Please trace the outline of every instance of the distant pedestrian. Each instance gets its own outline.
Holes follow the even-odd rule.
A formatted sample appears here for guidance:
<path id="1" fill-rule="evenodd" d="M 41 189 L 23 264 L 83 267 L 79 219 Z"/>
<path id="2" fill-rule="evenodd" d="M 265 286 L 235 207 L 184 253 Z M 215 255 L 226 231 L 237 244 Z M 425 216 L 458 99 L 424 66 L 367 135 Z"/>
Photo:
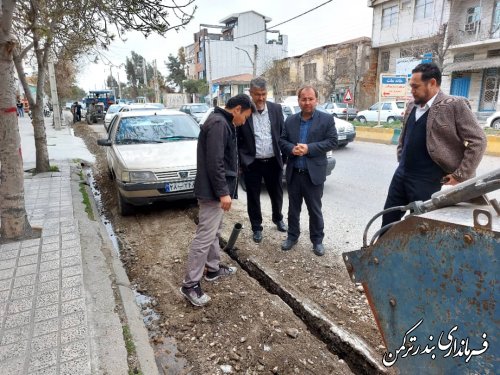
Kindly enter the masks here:
<path id="1" fill-rule="evenodd" d="M 16 105 L 17 111 L 17 115 L 20 117 L 24 117 L 24 106 L 22 102 L 18 99 Z"/>
<path id="2" fill-rule="evenodd" d="M 255 109 L 248 95 L 241 94 L 229 99 L 224 109 L 217 106 L 201 127 L 197 149 L 197 171 L 194 192 L 199 204 L 199 222 L 197 227 L 196 234 L 189 251 L 186 273 L 181 288 L 181 292 L 185 298 L 195 306 L 204 306 L 211 298 L 202 291 L 200 283 L 205 267 L 208 269 L 204 280 L 211 282 L 221 277 L 230 276 L 236 272 L 236 268 L 227 266 L 220 263 L 220 253 L 219 238 L 224 211 L 228 211 L 231 207 L 232 199 L 237 198 L 238 169 L 238 156 L 236 127 L 243 125 Z"/>
<path id="3" fill-rule="evenodd" d="M 262 217 L 260 199 L 261 188 L 263 179 L 271 201 L 272 213 L 272 220 L 276 225 L 279 231 L 286 232 L 287 228 L 283 220 L 282 210 L 283 200 L 283 160 L 280 149 L 279 143 L 284 121 L 281 105 L 266 101 L 267 95 L 266 82 L 264 78 L 259 77 L 251 80 L 250 85 L 250 94 L 257 111 L 249 117 L 245 125 L 239 132 L 239 143 L 240 161 L 246 188 L 247 202 L 247 209 L 253 233 L 253 241 L 259 244 L 262 240 Z"/>
<path id="4" fill-rule="evenodd" d="M 82 107 L 80 103 L 79 102 L 75 102 L 75 120 L 76 122 L 80 122 L 81 120 L 81 115 Z"/>
<path id="5" fill-rule="evenodd" d="M 444 94 L 440 89 L 441 73 L 437 65 L 433 63 L 422 63 L 413 68 L 410 84 L 414 101 L 409 104 L 404 116 L 403 125 L 397 149 L 398 166 L 391 181 L 384 209 L 399 206 L 404 206 L 415 201 L 424 201 L 430 199 L 432 194 L 440 190 L 442 185 L 455 185 L 474 176 L 486 147 L 486 135 L 479 125 L 466 100 Z M 404 211 L 396 210 L 383 215 L 382 226 L 398 221 L 404 216 Z"/>
<path id="6" fill-rule="evenodd" d="M 288 222 L 288 236 L 281 246 L 282 250 L 288 251 L 296 244 L 300 235 L 300 214 L 303 200 L 305 201 L 309 215 L 309 223 L 310 239 L 313 245 L 313 252 L 318 256 L 322 256 L 325 250 L 323 245 L 324 231 L 324 222 L 322 212 L 322 199 L 327 167 L 327 153 L 337 147 L 337 134 L 333 116 L 327 113 L 316 110 L 318 102 L 318 94 L 316 89 L 310 86 L 304 86 L 298 90 L 298 99 L 301 112 L 288 117 L 285 122 L 280 141 L 282 153 L 288 158 L 286 170 L 286 177 L 289 199 Z"/>

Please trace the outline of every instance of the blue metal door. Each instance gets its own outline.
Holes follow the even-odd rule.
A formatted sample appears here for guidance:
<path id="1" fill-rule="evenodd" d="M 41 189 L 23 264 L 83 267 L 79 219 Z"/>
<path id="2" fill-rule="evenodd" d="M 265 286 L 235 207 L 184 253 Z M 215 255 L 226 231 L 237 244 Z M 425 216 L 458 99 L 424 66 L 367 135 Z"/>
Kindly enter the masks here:
<path id="1" fill-rule="evenodd" d="M 471 80 L 470 76 L 461 76 L 457 77 L 453 77 L 452 80 L 450 94 L 453 95 L 458 96 L 462 96 L 468 98 L 469 93 L 470 81 Z"/>

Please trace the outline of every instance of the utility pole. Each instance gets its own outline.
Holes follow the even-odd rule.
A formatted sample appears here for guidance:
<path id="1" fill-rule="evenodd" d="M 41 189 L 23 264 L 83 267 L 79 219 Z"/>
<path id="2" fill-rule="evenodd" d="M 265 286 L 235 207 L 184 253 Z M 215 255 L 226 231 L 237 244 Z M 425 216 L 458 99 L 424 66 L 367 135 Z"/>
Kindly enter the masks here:
<path id="1" fill-rule="evenodd" d="M 257 44 L 254 44 L 254 57 L 252 65 L 253 65 L 253 76 L 255 79 L 257 72 L 257 52 L 258 48 Z"/>
<path id="2" fill-rule="evenodd" d="M 112 66 L 110 66 L 110 74 L 109 87 L 113 92 L 113 98 L 114 96 L 116 101 L 116 96 L 114 85 L 113 86 L 114 79 L 112 71 Z"/>
<path id="3" fill-rule="evenodd" d="M 252 59 L 250 55 L 246 50 L 239 47 L 235 46 L 235 48 L 244 52 L 247 56 L 252 65 L 252 73 L 253 77 L 256 77 L 257 65 L 257 51 L 258 47 L 255 43 L 254 45 L 254 58 Z"/>
<path id="4" fill-rule="evenodd" d="M 121 91 L 121 87 L 119 75 L 119 70 L 117 73 L 118 92 L 119 97 L 121 100 L 122 96 Z"/>
<path id="5" fill-rule="evenodd" d="M 49 80 L 51 93 L 51 97 L 53 108 L 54 124 L 55 130 L 61 130 L 61 123 L 60 108 L 57 90 L 54 65 L 53 59 L 48 62 Z M 43 103 L 40 104 L 43 106 Z"/>
<path id="6" fill-rule="evenodd" d="M 209 89 L 210 105 L 208 106 L 212 107 L 213 106 L 212 97 L 212 73 L 211 64 L 210 45 L 210 39 L 208 36 L 208 32 L 204 37 L 206 41 L 207 36 L 208 38 L 208 50 L 204 51 L 208 54 L 208 77 L 207 77 L 209 85 Z"/>
<path id="7" fill-rule="evenodd" d="M 143 63 L 143 69 L 144 85 L 145 90 L 147 86 L 147 82 L 146 65 L 146 61 L 144 57 L 142 61 Z"/>
<path id="8" fill-rule="evenodd" d="M 157 63 L 155 58 L 154 62 L 153 67 L 154 65 L 154 83 L 155 97 L 155 101 L 156 103 L 160 103 L 160 98 L 159 85 L 157 71 Z"/>

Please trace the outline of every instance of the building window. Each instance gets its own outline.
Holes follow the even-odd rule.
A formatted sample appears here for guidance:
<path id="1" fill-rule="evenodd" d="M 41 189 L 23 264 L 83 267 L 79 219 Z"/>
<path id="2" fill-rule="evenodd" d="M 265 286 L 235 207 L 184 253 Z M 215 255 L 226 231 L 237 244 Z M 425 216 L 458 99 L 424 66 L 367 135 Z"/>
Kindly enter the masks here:
<path id="1" fill-rule="evenodd" d="M 382 29 L 389 28 L 397 23 L 399 8 L 399 4 L 394 6 L 383 9 L 382 18 Z"/>
<path id="2" fill-rule="evenodd" d="M 434 0 L 416 0 L 415 7 L 415 20 L 427 18 L 431 17 L 433 13 Z"/>
<path id="3" fill-rule="evenodd" d="M 481 13 L 481 8 L 480 6 L 476 6 L 467 9 L 466 19 L 466 23 L 464 27 L 464 31 L 470 33 L 476 33 L 478 30 L 480 25 Z"/>
<path id="4" fill-rule="evenodd" d="M 487 53 L 487 58 L 495 58 L 500 57 L 500 49 L 496 49 L 494 50 L 488 50 Z"/>
<path id="5" fill-rule="evenodd" d="M 390 51 L 383 51 L 381 55 L 381 72 L 387 72 L 389 71 L 390 61 Z"/>
<path id="6" fill-rule="evenodd" d="M 309 81 L 316 80 L 316 63 L 311 63 L 309 64 L 304 64 L 304 79 L 305 81 Z"/>
<path id="7" fill-rule="evenodd" d="M 480 6 L 476 6 L 467 9 L 467 14 L 466 23 L 472 23 L 480 21 Z"/>
<path id="8" fill-rule="evenodd" d="M 454 56 L 454 61 L 452 62 L 456 62 L 473 61 L 474 59 L 474 53 L 464 53 L 462 54 L 458 54 Z"/>
<path id="9" fill-rule="evenodd" d="M 203 51 L 199 51 L 198 54 L 197 60 L 200 64 L 204 63 L 204 55 Z"/>
<path id="10" fill-rule="evenodd" d="M 491 33 L 493 38 L 498 38 L 500 34 L 499 29 L 500 31 L 500 1 L 496 1 L 495 6 L 495 8 L 493 13 L 492 28 Z"/>
<path id="11" fill-rule="evenodd" d="M 342 57 L 340 58 L 336 58 L 335 63 L 336 74 L 337 78 L 347 78 L 348 76 L 348 70 L 349 66 L 348 59 L 347 57 Z"/>
<path id="12" fill-rule="evenodd" d="M 401 9 L 402 11 L 406 11 L 410 9 L 411 7 L 411 0 L 402 0 L 401 5 Z"/>

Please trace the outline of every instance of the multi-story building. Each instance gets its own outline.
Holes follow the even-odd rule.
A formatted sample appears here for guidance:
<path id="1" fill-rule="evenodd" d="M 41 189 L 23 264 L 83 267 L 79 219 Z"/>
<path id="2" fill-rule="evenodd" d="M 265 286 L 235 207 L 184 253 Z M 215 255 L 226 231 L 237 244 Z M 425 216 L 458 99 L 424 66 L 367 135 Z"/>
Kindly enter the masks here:
<path id="1" fill-rule="evenodd" d="M 450 43 L 446 57 L 444 71 L 448 78 L 445 83 L 449 86 L 449 90 L 451 94 L 464 96 L 469 98 L 473 109 L 482 118 L 486 117 L 493 111 L 500 109 L 499 95 L 500 71 L 500 0 L 466 0 L 464 1 L 452 1 L 448 30 Z"/>
<path id="2" fill-rule="evenodd" d="M 327 45 L 313 49 L 302 54 L 276 61 L 272 69 L 267 74 L 274 87 L 274 94 L 277 99 L 296 94 L 296 90 L 304 84 L 311 85 L 318 89 L 320 102 L 327 101 L 342 102 L 348 89 L 354 99 L 354 104 L 360 108 L 373 104 L 375 98 L 376 62 L 376 51 L 372 51 L 370 38 L 363 37 L 335 44 Z"/>
<path id="3" fill-rule="evenodd" d="M 467 97 L 479 118 L 498 108 L 498 90 L 500 78 L 500 0 L 368 0 L 368 6 L 373 8 L 372 46 L 379 49 L 378 73 L 407 74 L 413 66 L 424 60 L 432 60 L 440 66 L 443 72 L 442 90 L 447 93 Z"/>
<path id="4" fill-rule="evenodd" d="M 196 79 L 206 79 L 210 84 L 215 81 L 226 82 L 228 77 L 240 77 L 246 75 L 256 76 L 261 74 L 271 65 L 273 60 L 286 57 L 288 47 L 287 36 L 281 34 L 276 30 L 268 30 L 268 24 L 272 19 L 254 11 L 247 11 L 240 13 L 232 14 L 222 19 L 219 25 L 200 25 L 200 31 L 194 34 L 194 43 L 185 48 L 186 58 L 188 65 L 189 78 Z"/>

